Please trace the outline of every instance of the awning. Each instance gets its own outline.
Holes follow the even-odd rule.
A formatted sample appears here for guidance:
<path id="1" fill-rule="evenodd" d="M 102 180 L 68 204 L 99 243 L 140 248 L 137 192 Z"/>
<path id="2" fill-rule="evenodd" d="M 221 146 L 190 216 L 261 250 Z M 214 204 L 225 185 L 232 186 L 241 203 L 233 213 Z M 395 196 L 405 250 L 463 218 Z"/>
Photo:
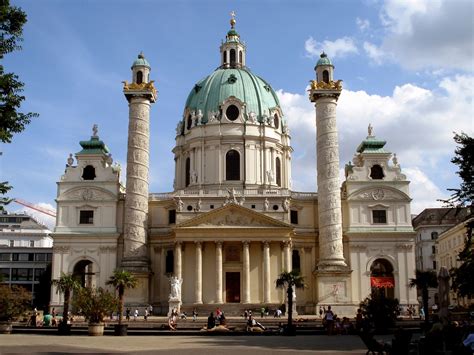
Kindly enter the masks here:
<path id="1" fill-rule="evenodd" d="M 384 288 L 394 288 L 394 278 L 392 277 L 371 277 L 371 287 Z"/>

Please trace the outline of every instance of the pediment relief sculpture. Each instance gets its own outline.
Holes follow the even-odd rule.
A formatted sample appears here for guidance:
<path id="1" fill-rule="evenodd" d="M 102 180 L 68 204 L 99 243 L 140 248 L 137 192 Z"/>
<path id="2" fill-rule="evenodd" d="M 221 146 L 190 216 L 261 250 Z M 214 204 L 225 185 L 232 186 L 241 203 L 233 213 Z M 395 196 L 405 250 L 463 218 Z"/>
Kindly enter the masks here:
<path id="1" fill-rule="evenodd" d="M 409 200 L 408 196 L 402 192 L 394 189 L 383 188 L 379 187 L 380 188 L 374 188 L 361 191 L 360 190 L 356 192 L 351 194 L 348 199 L 351 200 L 361 200 L 372 201 L 395 200 Z"/>
<path id="2" fill-rule="evenodd" d="M 64 200 L 73 200 L 88 201 L 92 201 L 116 199 L 117 197 L 112 194 L 112 193 L 108 191 L 104 191 L 96 188 L 77 188 L 72 190 L 67 191 L 62 194 L 59 199 Z"/>

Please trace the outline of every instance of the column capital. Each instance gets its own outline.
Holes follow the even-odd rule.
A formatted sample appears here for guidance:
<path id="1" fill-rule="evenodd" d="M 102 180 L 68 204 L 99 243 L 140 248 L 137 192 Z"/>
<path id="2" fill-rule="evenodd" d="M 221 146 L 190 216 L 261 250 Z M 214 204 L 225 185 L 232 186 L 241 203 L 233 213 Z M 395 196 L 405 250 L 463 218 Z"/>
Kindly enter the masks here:
<path id="1" fill-rule="evenodd" d="M 194 242 L 197 247 L 201 247 L 202 245 L 202 241 L 194 241 Z"/>
<path id="2" fill-rule="evenodd" d="M 291 240 L 289 241 L 284 241 L 281 243 L 283 247 L 287 247 L 291 248 L 293 245 Z"/>
<path id="3" fill-rule="evenodd" d="M 242 240 L 242 244 L 245 246 L 243 247 L 248 246 L 249 246 L 250 242 L 251 241 L 245 240 L 243 242 Z"/>
<path id="4" fill-rule="evenodd" d="M 178 247 L 182 245 L 184 243 L 181 241 L 175 241 L 174 244 L 175 247 Z"/>
<path id="5" fill-rule="evenodd" d="M 262 242 L 263 246 L 265 247 L 269 247 L 270 242 L 265 240 L 263 241 Z"/>
<path id="6" fill-rule="evenodd" d="M 215 241 L 216 246 L 222 248 L 223 242 L 221 241 Z"/>

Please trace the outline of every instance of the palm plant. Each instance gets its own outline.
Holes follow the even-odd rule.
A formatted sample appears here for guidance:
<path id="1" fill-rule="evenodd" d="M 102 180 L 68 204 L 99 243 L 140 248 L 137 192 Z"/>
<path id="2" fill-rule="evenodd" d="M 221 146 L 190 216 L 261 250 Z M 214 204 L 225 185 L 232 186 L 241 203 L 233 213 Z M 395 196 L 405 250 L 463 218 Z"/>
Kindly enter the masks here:
<path id="1" fill-rule="evenodd" d="M 276 288 L 282 288 L 287 290 L 288 308 L 288 332 L 292 332 L 293 326 L 292 320 L 293 294 L 293 288 L 299 289 L 303 289 L 305 286 L 304 281 L 304 277 L 300 275 L 299 270 L 294 270 L 289 272 L 285 271 L 280 274 L 276 281 Z"/>
<path id="2" fill-rule="evenodd" d="M 410 279 L 409 283 L 409 287 L 413 288 L 414 287 L 421 291 L 422 298 L 423 308 L 425 315 L 424 323 L 427 328 L 429 324 L 428 309 L 428 301 L 429 297 L 428 288 L 434 288 L 438 286 L 437 276 L 434 271 L 428 271 L 416 270 L 415 277 Z"/>
<path id="3" fill-rule="evenodd" d="M 134 289 L 137 285 L 138 281 L 129 271 L 121 269 L 116 269 L 113 274 L 107 282 L 107 285 L 113 285 L 118 292 L 119 302 L 119 315 L 118 322 L 119 320 L 119 325 L 122 324 L 123 311 L 124 305 L 124 294 L 126 289 Z"/>
<path id="4" fill-rule="evenodd" d="M 67 326 L 70 300 L 72 291 L 78 290 L 81 286 L 81 285 L 78 279 L 75 275 L 62 273 L 60 277 L 61 278 L 52 280 L 52 284 L 58 288 L 56 292 L 64 294 L 64 298 L 63 315 L 62 324 Z"/>

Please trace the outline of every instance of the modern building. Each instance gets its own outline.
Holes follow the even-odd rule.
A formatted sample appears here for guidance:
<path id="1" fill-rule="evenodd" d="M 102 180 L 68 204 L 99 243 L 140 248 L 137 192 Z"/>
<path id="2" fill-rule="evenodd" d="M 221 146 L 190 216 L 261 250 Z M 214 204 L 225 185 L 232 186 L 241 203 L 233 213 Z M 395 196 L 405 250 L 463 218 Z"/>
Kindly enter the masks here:
<path id="1" fill-rule="evenodd" d="M 466 208 L 464 212 L 464 219 L 439 235 L 436 243 L 436 247 L 438 252 L 436 256 L 437 264 L 437 273 L 441 267 L 446 267 L 448 271 L 453 268 L 458 268 L 462 263 L 458 257 L 459 253 L 464 249 L 465 245 L 467 229 L 466 228 L 466 224 L 473 219 L 471 214 L 471 218 L 466 218 L 468 214 L 468 209 Z M 449 298 L 450 304 L 455 305 L 468 306 L 473 303 L 473 299 L 458 297 L 457 294 L 450 289 Z"/>
<path id="2" fill-rule="evenodd" d="M 23 287 L 32 292 L 33 302 L 37 295 L 40 280 L 52 260 L 52 248 L 53 240 L 47 227 L 26 214 L 15 214 L 4 211 L 0 216 L 0 273 L 2 276 L 3 284 L 18 285 Z"/>
<path id="3" fill-rule="evenodd" d="M 152 304 L 157 312 L 168 313 L 171 275 L 182 283 L 176 296 L 182 309 L 213 309 L 219 305 L 230 313 L 264 305 L 274 309 L 285 303 L 285 292 L 275 288 L 275 281 L 281 272 L 299 269 L 308 287 L 296 291 L 295 298 L 298 312 L 313 313 L 321 306 L 332 305 L 337 314 L 355 314 L 355 310 L 374 288 L 382 289 L 388 296 L 398 298 L 402 306 L 417 305 L 416 292 L 407 285 L 415 270 L 414 233 L 411 223 L 409 185 L 395 155 L 384 149 L 386 142 L 375 137 L 372 126 L 357 149 L 352 162 L 348 164 L 342 186 L 339 177 L 339 145 L 336 121 L 336 107 L 339 96 L 343 94 L 341 80 L 334 80 L 334 66 L 326 54 L 322 54 L 315 67 L 316 74 L 309 91 L 309 100 L 315 104 L 317 128 L 317 172 L 313 177 L 319 191 L 297 192 L 291 186 L 291 161 L 293 151 L 288 123 L 276 94 L 268 82 L 249 70 L 246 59 L 247 48 L 237 32 L 232 17 L 231 27 L 220 47 L 219 66 L 214 72 L 192 85 L 181 119 L 177 122 L 174 153 L 174 191 L 166 193 L 149 193 L 149 114 L 152 104 L 160 100 L 150 76 L 151 66 L 142 53 L 133 64 L 131 83 L 125 82 L 123 90 L 129 107 L 127 168 L 126 188 L 120 184 L 120 168 L 112 163 L 110 152 L 94 127 L 92 138 L 80 142 L 82 150 L 69 159 L 65 173 L 58 182 L 57 223 L 54 233 L 53 278 L 58 278 L 62 272 L 81 275 L 84 284 L 103 286 L 115 268 L 124 268 L 133 272 L 139 280 L 139 286 L 127 294 L 127 302 L 139 305 Z M 52 306 L 61 306 L 61 296 L 52 291 Z"/>

